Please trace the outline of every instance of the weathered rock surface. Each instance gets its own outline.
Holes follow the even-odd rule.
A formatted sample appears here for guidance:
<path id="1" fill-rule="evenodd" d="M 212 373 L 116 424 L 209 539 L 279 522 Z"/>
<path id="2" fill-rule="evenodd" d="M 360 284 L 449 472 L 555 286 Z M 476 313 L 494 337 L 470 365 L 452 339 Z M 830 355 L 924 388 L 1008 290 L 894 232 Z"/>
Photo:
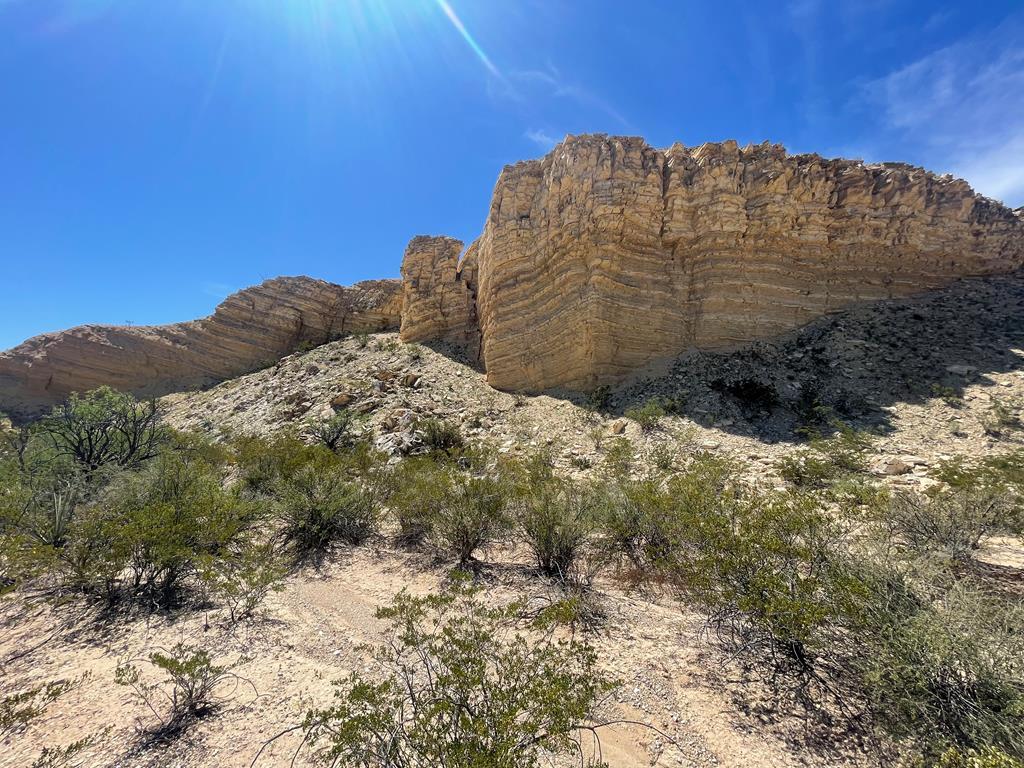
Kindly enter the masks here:
<path id="1" fill-rule="evenodd" d="M 959 277 L 1008 273 L 1024 262 L 1024 228 L 1020 217 L 1000 204 L 975 194 L 966 182 L 903 164 L 824 159 L 816 155 L 788 155 L 781 146 L 766 144 L 741 148 L 733 141 L 657 151 L 641 139 L 595 135 L 568 138 L 543 159 L 510 165 L 501 172 L 477 252 L 477 306 L 487 380 L 498 388 L 536 390 L 560 386 L 585 388 L 620 377 L 653 360 L 670 357 L 690 348 L 725 348 L 778 335 L 852 303 L 905 296 L 950 284 Z"/>
<path id="2" fill-rule="evenodd" d="M 436 340 L 453 342 L 475 348 L 479 341 L 475 298 L 476 284 L 476 268 L 475 245 L 471 247 L 460 264 L 463 245 L 461 241 L 448 237 L 417 236 L 409 244 L 404 255 L 401 270 L 403 285 L 403 304 L 401 324 L 402 341 L 415 342 Z"/>
<path id="3" fill-rule="evenodd" d="M 787 153 L 779 144 L 739 147 L 733 141 L 657 150 L 638 137 L 570 136 L 544 158 L 508 166 L 499 175 L 483 234 L 462 253 L 462 242 L 448 237 L 414 237 L 404 255 L 401 281 L 371 281 L 347 288 L 308 278 L 279 278 L 231 296 L 207 319 L 174 325 L 138 328 L 87 326 L 34 338 L 0 356 L 0 409 L 29 414 L 71 393 L 104 384 L 148 395 L 201 386 L 270 364 L 306 343 L 320 343 L 346 333 L 400 328 L 403 341 L 440 341 L 465 347 L 469 359 L 482 362 L 490 385 L 506 390 L 585 389 L 616 380 L 649 363 L 691 350 L 726 349 L 777 336 L 855 303 L 910 296 L 949 285 L 961 278 L 1011 273 L 1024 264 L 1024 213 L 975 194 L 966 182 L 899 163 L 876 164 Z"/>
<path id="4" fill-rule="evenodd" d="M 280 277 L 232 294 L 205 319 L 163 326 L 131 327 L 88 325 L 35 337 L 0 355 L 0 410 L 17 415 L 30 415 L 66 397 L 71 391 L 85 391 L 104 384 L 141 395 L 159 395 L 182 389 L 197 388 L 269 365 L 306 344 L 319 344 L 349 332 L 375 332 L 399 327 L 402 297 L 399 280 L 368 281 L 347 287 L 305 277 Z"/>

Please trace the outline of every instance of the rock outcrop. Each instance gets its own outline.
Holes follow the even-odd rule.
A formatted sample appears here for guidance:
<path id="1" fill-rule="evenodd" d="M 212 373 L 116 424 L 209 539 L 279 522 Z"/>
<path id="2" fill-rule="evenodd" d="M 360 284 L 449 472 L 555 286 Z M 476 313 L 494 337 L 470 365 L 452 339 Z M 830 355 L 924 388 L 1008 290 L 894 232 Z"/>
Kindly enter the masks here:
<path id="1" fill-rule="evenodd" d="M 479 340 L 476 310 L 476 275 L 475 244 L 460 262 L 463 246 L 461 241 L 448 237 L 418 236 L 409 243 L 402 262 L 403 304 L 401 323 L 401 338 L 409 343 L 434 340 L 451 342 L 468 347 L 475 353 Z"/>
<path id="2" fill-rule="evenodd" d="M 463 254 L 461 241 L 445 237 L 416 237 L 408 245 L 401 268 L 402 280 L 369 281 L 347 288 L 308 278 L 279 278 L 231 296 L 207 319 L 173 325 L 135 328 L 87 326 L 34 338 L 0 356 L 0 410 L 31 414 L 77 391 L 105 384 L 147 396 L 202 386 L 270 364 L 305 343 L 316 344 L 348 333 L 399 328 L 404 341 L 439 341 L 462 346 L 485 368 L 489 384 L 504 390 L 584 389 L 616 380 L 644 365 L 691 350 L 730 348 L 784 333 L 854 303 L 907 296 L 949 285 L 960 278 L 1011 273 L 1024 264 L 1024 213 L 975 194 L 966 182 L 900 163 L 867 164 L 860 161 L 787 154 L 783 147 L 766 143 L 742 148 L 732 141 L 658 150 L 639 138 L 590 135 L 567 138 L 542 159 L 507 165 L 498 178 L 482 235 Z"/>
<path id="3" fill-rule="evenodd" d="M 482 360 L 490 383 L 502 389 L 586 388 L 618 378 L 645 364 L 693 348 L 726 348 L 779 334 L 856 302 L 899 297 L 948 285 L 957 278 L 1011 272 L 1024 262 L 1024 222 L 1012 210 L 974 193 L 966 182 L 903 164 L 824 159 L 816 155 L 788 155 L 782 146 L 766 144 L 741 148 L 733 141 L 657 150 L 639 139 L 594 135 L 568 138 L 543 159 L 507 166 L 498 179 L 484 231 L 473 252 Z"/>
<path id="4" fill-rule="evenodd" d="M 36 337 L 0 355 L 0 410 L 19 416 L 31 415 L 65 398 L 71 391 L 85 391 L 103 385 L 149 397 L 177 390 L 198 388 L 269 365 L 304 345 L 322 343 L 350 332 L 371 332 L 398 328 L 402 302 L 401 282 L 394 280 L 369 281 L 346 287 L 306 277 L 280 277 L 234 294 L 219 305 L 211 316 L 199 320 L 163 326 L 131 327 L 88 325 Z"/>

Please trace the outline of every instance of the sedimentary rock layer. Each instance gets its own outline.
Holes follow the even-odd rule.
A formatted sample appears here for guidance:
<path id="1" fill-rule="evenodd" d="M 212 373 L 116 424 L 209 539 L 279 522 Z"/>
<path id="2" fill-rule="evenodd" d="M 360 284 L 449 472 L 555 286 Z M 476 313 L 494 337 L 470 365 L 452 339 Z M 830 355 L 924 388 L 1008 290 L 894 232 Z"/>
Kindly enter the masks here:
<path id="1" fill-rule="evenodd" d="M 371 332 L 399 327 L 402 297 L 399 280 L 368 281 L 347 287 L 305 277 L 280 277 L 234 294 L 219 305 L 211 316 L 199 320 L 163 326 L 135 327 L 88 325 L 36 337 L 0 355 L 0 410 L 17 415 L 30 415 L 66 397 L 71 391 L 86 391 L 102 384 L 141 395 L 158 395 L 177 390 L 195 388 L 245 373 L 272 363 L 307 343 L 319 344 L 348 332 Z"/>
<path id="2" fill-rule="evenodd" d="M 463 245 L 461 241 L 448 237 L 418 236 L 409 243 L 402 262 L 403 302 L 401 328 L 401 336 L 404 341 L 415 342 L 434 340 L 449 341 L 475 349 L 478 344 L 478 330 L 475 301 L 476 280 L 475 247 L 472 246 L 460 263 Z"/>
<path id="3" fill-rule="evenodd" d="M 656 150 L 639 138 L 596 136 L 569 137 L 543 159 L 507 166 L 498 179 L 483 235 L 478 242 L 476 290 L 483 359 L 489 382 L 502 389 L 537 390 L 560 386 L 585 388 L 615 379 L 655 359 L 673 356 L 689 348 L 723 348 L 775 335 L 855 302 L 898 297 L 943 286 L 961 277 L 1005 273 L 1020 267 L 1024 256 L 1024 228 L 1019 214 L 974 193 L 966 182 L 903 164 L 824 159 L 816 155 L 788 155 L 780 145 L 763 144 L 740 149 L 735 142 Z"/>

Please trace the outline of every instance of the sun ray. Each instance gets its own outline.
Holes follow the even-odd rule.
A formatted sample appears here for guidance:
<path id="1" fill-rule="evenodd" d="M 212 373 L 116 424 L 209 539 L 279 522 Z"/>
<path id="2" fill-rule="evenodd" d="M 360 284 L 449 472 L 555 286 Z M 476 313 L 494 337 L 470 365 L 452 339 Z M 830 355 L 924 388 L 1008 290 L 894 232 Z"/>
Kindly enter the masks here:
<path id="1" fill-rule="evenodd" d="M 437 4 L 466 42 L 491 74 L 500 79 L 502 78 L 501 72 L 493 63 L 479 44 L 467 29 L 450 4 L 445 0 L 436 0 Z"/>

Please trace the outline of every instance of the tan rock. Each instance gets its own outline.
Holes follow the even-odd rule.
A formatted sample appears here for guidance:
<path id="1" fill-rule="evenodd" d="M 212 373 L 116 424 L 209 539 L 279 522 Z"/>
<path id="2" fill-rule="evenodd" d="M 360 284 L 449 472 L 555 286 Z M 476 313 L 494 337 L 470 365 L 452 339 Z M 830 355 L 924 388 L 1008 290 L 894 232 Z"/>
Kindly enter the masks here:
<path id="1" fill-rule="evenodd" d="M 350 332 L 366 332 L 397 328 L 400 321 L 401 284 L 394 280 L 367 281 L 348 288 L 306 277 L 281 277 L 231 295 L 207 318 L 173 325 L 128 327 L 89 325 L 36 337 L 0 355 L 0 410 L 30 415 L 64 399 L 70 393 L 106 385 L 148 397 L 179 390 L 194 389 L 269 365 L 304 345 L 322 343 Z"/>
<path id="2" fill-rule="evenodd" d="M 615 379 L 651 361 L 675 355 L 691 347 L 720 348 L 773 336 L 855 302 L 898 297 L 944 286 L 960 277 L 1010 272 L 1024 261 L 1024 225 L 1012 211 L 973 192 L 966 182 L 902 164 L 867 164 L 853 160 L 828 160 L 815 155 L 788 155 L 780 145 L 739 146 L 734 142 L 655 150 L 640 138 L 593 136 L 569 137 L 543 159 L 507 166 L 499 177 L 477 253 L 478 311 L 487 381 L 502 389 L 535 390 L 558 386 L 586 388 Z"/>
<path id="3" fill-rule="evenodd" d="M 403 299 L 401 337 L 406 343 L 433 340 L 453 342 L 475 348 L 478 343 L 478 328 L 476 320 L 475 286 L 476 270 L 475 244 L 469 248 L 461 263 L 462 243 L 454 238 L 418 236 L 409 243 L 402 261 Z"/>

